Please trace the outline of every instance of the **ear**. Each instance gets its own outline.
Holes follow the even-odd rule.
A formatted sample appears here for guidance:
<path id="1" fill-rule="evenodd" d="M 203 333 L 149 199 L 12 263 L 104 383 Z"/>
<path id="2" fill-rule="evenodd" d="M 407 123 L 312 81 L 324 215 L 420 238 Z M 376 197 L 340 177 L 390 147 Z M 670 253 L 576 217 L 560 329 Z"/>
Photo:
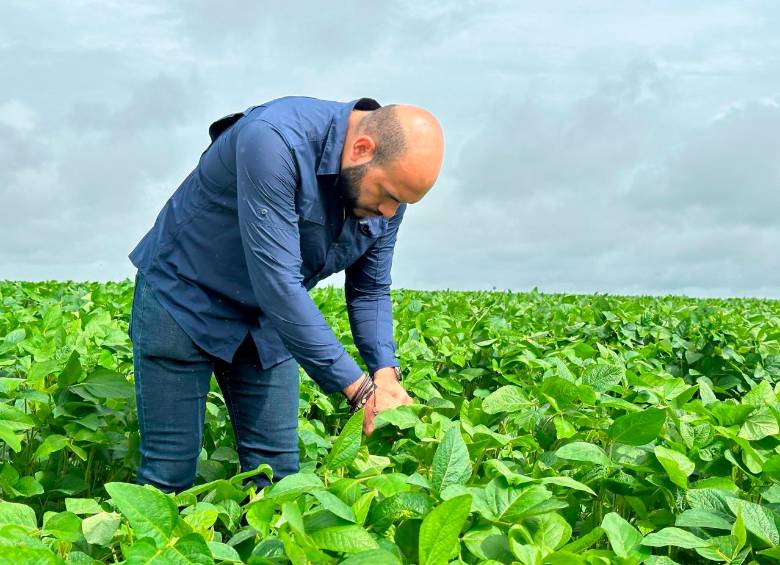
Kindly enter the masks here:
<path id="1" fill-rule="evenodd" d="M 376 145 L 373 139 L 367 135 L 361 135 L 356 137 L 352 143 L 350 158 L 355 161 L 361 161 L 361 163 L 372 160 L 376 149 Z"/>

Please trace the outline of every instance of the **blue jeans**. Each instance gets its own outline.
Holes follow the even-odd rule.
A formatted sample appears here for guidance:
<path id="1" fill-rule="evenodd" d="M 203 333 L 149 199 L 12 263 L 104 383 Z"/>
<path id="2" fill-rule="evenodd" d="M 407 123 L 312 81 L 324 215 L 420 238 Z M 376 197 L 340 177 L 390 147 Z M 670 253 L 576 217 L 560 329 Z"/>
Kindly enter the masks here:
<path id="1" fill-rule="evenodd" d="M 196 345 L 158 301 L 143 275 L 138 271 L 132 306 L 129 333 L 132 342 L 136 399 L 141 440 L 140 447 L 141 460 L 136 483 L 150 484 L 166 492 L 179 492 L 193 485 L 202 444 L 206 402 L 212 372 L 216 378 L 225 400 L 235 435 L 242 472 L 250 470 L 265 462 L 273 468 L 273 482 L 299 470 L 298 434 L 299 366 L 294 358 L 266 369 L 261 369 L 255 344 L 249 333 L 229 364 L 212 356 Z M 271 484 L 266 475 L 260 474 L 252 478 L 259 488 Z"/>

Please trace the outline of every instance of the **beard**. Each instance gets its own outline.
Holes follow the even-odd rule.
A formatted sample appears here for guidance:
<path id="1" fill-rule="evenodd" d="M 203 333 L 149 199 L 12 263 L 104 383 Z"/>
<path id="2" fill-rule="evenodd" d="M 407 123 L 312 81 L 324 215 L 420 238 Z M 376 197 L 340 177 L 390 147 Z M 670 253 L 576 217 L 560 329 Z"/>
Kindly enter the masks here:
<path id="1" fill-rule="evenodd" d="M 358 203 L 360 191 L 360 184 L 368 169 L 369 164 L 365 163 L 352 167 L 342 168 L 338 179 L 336 183 L 336 190 L 342 200 L 343 205 L 346 210 L 347 215 L 354 215 L 355 209 L 363 209 Z"/>

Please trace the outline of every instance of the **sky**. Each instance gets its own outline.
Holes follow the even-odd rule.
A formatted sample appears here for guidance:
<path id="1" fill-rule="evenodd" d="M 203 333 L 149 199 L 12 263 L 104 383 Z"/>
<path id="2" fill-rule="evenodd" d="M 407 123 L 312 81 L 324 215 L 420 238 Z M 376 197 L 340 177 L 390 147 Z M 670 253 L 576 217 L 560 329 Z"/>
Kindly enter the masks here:
<path id="1" fill-rule="evenodd" d="M 706 297 L 780 297 L 780 4 L 774 1 L 476 2 L 337 2 L 324 7 L 320 2 L 108 1 L 4 1 L 0 13 L 0 280 L 121 280 L 135 275 L 128 255 L 208 145 L 208 125 L 221 116 L 289 94 L 345 101 L 363 97 L 425 107 L 440 119 L 445 135 L 445 158 L 438 182 L 422 201 L 407 207 L 393 258 L 393 288 L 632 294 L 677 294 Z M 318 284 L 343 286 L 343 272 Z"/>

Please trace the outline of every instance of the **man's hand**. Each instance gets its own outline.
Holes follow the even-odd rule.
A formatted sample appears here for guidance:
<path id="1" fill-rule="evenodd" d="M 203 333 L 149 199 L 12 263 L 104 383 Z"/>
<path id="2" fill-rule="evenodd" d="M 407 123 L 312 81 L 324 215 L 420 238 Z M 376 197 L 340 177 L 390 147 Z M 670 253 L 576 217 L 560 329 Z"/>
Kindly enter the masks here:
<path id="1" fill-rule="evenodd" d="M 373 376 L 377 388 L 375 392 L 368 397 L 364 410 L 363 431 L 368 436 L 373 432 L 375 415 L 374 410 L 378 413 L 384 410 L 397 407 L 401 405 L 411 405 L 413 401 L 401 384 L 396 380 L 394 367 L 388 367 L 377 370 Z"/>

